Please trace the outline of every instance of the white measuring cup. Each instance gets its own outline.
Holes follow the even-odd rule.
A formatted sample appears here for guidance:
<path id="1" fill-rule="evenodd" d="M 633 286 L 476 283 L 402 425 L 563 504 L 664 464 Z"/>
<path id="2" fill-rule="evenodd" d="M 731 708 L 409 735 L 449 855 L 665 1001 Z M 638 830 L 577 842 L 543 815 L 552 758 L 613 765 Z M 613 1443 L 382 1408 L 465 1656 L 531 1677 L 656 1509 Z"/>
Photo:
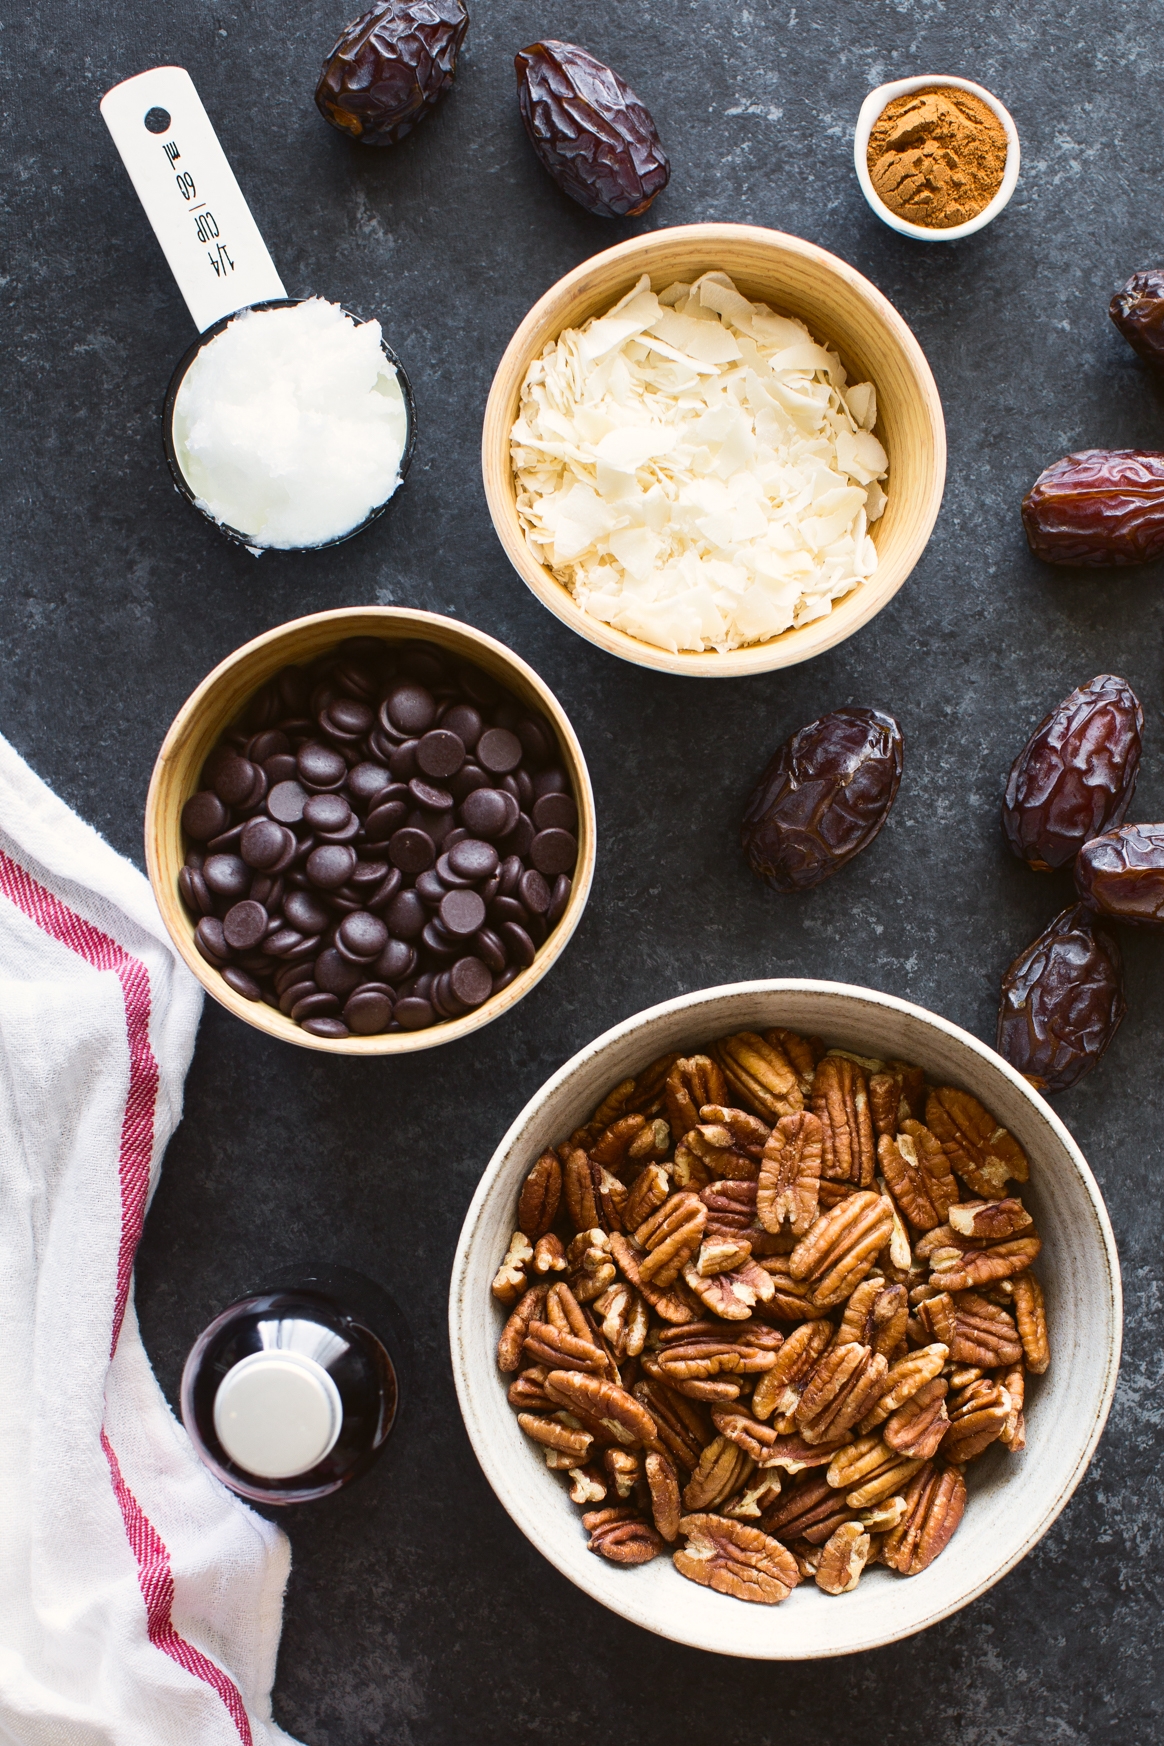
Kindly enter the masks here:
<path id="1" fill-rule="evenodd" d="M 197 497 L 182 471 L 173 437 L 173 409 L 182 380 L 200 350 L 243 310 L 288 307 L 305 300 L 289 297 L 188 72 L 181 67 L 158 67 L 134 76 L 109 90 L 99 108 L 200 335 L 174 371 L 164 402 L 162 424 L 164 452 L 176 489 L 228 538 L 257 552 L 255 537 L 218 521 Z M 382 349 L 398 379 L 407 417 L 406 438 L 394 491 L 351 530 L 307 550 L 335 545 L 354 536 L 383 514 L 407 472 L 415 444 L 415 412 L 410 382 L 392 348 L 382 340 Z"/>

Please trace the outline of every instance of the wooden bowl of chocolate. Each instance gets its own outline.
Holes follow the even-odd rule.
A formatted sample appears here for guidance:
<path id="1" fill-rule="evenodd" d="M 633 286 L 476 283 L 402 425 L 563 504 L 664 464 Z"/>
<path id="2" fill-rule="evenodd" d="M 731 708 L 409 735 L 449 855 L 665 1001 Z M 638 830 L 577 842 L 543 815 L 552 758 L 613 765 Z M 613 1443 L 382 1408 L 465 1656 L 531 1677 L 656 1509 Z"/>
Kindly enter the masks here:
<path id="1" fill-rule="evenodd" d="M 797 664 L 838 644 L 868 622 L 902 586 L 924 551 L 941 503 L 946 463 L 945 429 L 938 391 L 918 340 L 886 297 L 847 262 L 800 238 L 755 226 L 698 223 L 634 236 L 572 269 L 534 304 L 504 351 L 489 393 L 482 435 L 482 478 L 495 530 L 515 570 L 548 609 L 590 642 L 635 664 L 690 677 L 731 677 Z"/>
<path id="2" fill-rule="evenodd" d="M 870 990 L 820 982 L 772 981 L 700 991 L 634 1016 L 567 1062 L 518 1116 L 483 1177 L 461 1233 L 449 1302 L 454 1372 L 467 1429 L 488 1478 L 519 1527 L 562 1572 L 604 1605 L 663 1636 L 720 1653 L 788 1660 L 860 1652 L 917 1632 L 980 1596 L 1038 1541 L 1079 1483 L 1104 1425 L 1118 1370 L 1121 1308 L 1118 1256 L 1101 1196 L 1084 1159 L 1048 1105 L 989 1048 L 932 1013 Z"/>
<path id="3" fill-rule="evenodd" d="M 502 644 L 472 628 L 438 615 L 398 608 L 352 608 L 318 614 L 277 627 L 237 650 L 204 680 L 177 715 L 157 758 L 146 806 L 146 858 L 155 897 L 175 946 L 209 993 L 239 1017 L 282 1040 L 325 1051 L 360 1054 L 402 1053 L 451 1041 L 502 1015 L 541 979 L 568 942 L 586 903 L 594 868 L 594 801 L 581 747 L 561 706 L 535 672 Z"/>

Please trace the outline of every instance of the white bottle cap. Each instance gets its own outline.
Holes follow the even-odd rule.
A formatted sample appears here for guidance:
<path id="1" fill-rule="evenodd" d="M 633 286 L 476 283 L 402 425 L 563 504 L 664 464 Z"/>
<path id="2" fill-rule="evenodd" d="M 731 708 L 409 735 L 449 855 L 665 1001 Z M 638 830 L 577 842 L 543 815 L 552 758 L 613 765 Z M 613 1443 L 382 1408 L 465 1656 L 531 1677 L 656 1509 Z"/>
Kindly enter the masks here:
<path id="1" fill-rule="evenodd" d="M 309 1471 L 329 1453 L 338 1438 L 343 1418 L 342 1402 L 332 1376 L 312 1358 L 290 1350 L 265 1350 L 248 1355 L 230 1370 L 219 1387 L 214 1404 L 214 1428 L 219 1440 L 230 1459 L 251 1474 L 268 1479 L 286 1479 Z"/>

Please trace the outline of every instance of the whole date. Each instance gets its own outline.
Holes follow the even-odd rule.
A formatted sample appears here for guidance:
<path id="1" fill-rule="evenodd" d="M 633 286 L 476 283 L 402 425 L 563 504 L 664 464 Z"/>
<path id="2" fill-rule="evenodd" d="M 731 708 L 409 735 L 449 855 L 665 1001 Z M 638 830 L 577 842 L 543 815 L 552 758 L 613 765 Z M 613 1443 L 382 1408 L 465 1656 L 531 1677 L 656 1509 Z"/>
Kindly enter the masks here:
<path id="1" fill-rule="evenodd" d="M 1002 980 L 996 1046 L 999 1053 L 1040 1091 L 1056 1093 L 1074 1085 L 1098 1063 L 1112 1040 L 1125 1012 L 1120 949 L 1115 939 L 1083 904 L 1062 911 L 1045 931 L 1009 967 Z"/>
<path id="2" fill-rule="evenodd" d="M 327 122 L 366 145 L 387 145 L 400 141 L 433 109 L 453 81 L 458 53 L 470 23 L 464 0 L 383 0 L 346 26 L 324 63 L 314 99 Z"/>
<path id="3" fill-rule="evenodd" d="M 903 735 L 894 718 L 878 710 L 849 706 L 819 718 L 792 736 L 776 751 L 747 803 L 741 830 L 742 847 L 751 869 L 777 889 L 788 893 L 813 887 L 837 871 L 872 841 L 884 824 L 897 793 L 903 766 Z"/>
<path id="4" fill-rule="evenodd" d="M 1136 353 L 1152 366 L 1164 366 L 1164 270 L 1150 269 L 1134 274 L 1112 299 L 1109 308 L 1109 315 L 1119 331 Z"/>
<path id="5" fill-rule="evenodd" d="M 636 216 L 644 212 L 669 180 L 670 166 L 650 113 L 620 77 L 581 47 L 548 39 L 520 51 L 515 58 L 520 114 L 539 161 L 566 194 L 593 214 L 608 217 Z"/>
<path id="6" fill-rule="evenodd" d="M 1136 925 L 1164 925 L 1164 823 L 1126 825 L 1092 839 L 1081 849 L 1074 866 L 1075 883 L 1081 901 L 1102 916 Z"/>
<path id="7" fill-rule="evenodd" d="M 1038 871 L 1066 866 L 1087 841 L 1122 823 L 1134 794 L 1140 758 L 1143 715 L 1138 698 L 1124 679 L 1103 673 L 1070 694 L 1041 723 L 1011 766 L 1002 808 L 1003 828 L 1013 853 Z"/>
<path id="8" fill-rule="evenodd" d="M 1147 562 L 1164 555 L 1164 454 L 1158 451 L 1093 449 L 1071 454 L 1044 470 L 1022 502 L 1022 518 L 1031 554 L 1047 562 L 1061 565 L 1119 567 Z"/>

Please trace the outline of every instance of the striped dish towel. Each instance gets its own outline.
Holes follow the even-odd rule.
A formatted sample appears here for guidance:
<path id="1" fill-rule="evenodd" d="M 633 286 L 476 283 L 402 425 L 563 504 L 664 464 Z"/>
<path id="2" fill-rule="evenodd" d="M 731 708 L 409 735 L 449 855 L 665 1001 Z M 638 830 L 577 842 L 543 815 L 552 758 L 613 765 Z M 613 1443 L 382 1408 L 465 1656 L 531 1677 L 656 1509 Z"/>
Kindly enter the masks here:
<path id="1" fill-rule="evenodd" d="M 290 1556 L 286 1536 L 223 1488 L 202 1466 L 159 1389 L 141 1342 L 133 1301 L 132 1263 L 166 1143 L 178 1121 L 202 993 L 170 947 L 146 880 L 48 790 L 8 744 L 0 738 L 0 1568 L 0 1739 L 37 1746 L 272 1746 L 289 1738 L 271 1719 L 270 1699 Z"/>

